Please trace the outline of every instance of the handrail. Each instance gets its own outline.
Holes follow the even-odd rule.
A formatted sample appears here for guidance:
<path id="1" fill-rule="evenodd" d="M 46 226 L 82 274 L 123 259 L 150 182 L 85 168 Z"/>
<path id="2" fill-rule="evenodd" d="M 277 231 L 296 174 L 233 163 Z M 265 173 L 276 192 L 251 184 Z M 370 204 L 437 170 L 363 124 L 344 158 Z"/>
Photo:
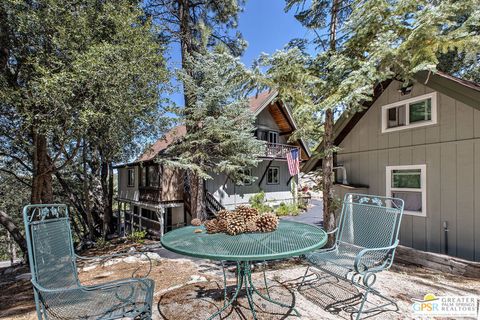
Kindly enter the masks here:
<path id="1" fill-rule="evenodd" d="M 211 193 L 207 191 L 205 194 L 206 204 L 209 210 L 213 212 L 215 214 L 219 211 L 225 209 L 225 208 Z"/>

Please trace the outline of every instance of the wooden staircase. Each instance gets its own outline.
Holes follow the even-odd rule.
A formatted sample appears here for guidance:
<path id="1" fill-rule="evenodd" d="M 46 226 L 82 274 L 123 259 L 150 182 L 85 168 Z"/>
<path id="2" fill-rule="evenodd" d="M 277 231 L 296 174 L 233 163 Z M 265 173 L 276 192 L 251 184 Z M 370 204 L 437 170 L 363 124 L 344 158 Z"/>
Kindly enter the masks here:
<path id="1" fill-rule="evenodd" d="M 207 213 L 209 217 L 214 217 L 217 213 L 219 211 L 225 209 L 225 208 L 210 192 L 206 191 L 205 194 L 205 200 Z"/>

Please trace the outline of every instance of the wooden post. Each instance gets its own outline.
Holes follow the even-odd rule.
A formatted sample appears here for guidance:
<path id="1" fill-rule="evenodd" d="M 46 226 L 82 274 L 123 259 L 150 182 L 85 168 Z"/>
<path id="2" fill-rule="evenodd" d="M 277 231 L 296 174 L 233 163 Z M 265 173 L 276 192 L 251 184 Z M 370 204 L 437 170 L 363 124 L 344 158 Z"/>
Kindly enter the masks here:
<path id="1" fill-rule="evenodd" d="M 164 234 L 165 227 L 164 224 L 164 215 L 165 211 L 164 207 L 162 207 L 159 209 L 160 227 L 160 236 L 162 237 Z"/>

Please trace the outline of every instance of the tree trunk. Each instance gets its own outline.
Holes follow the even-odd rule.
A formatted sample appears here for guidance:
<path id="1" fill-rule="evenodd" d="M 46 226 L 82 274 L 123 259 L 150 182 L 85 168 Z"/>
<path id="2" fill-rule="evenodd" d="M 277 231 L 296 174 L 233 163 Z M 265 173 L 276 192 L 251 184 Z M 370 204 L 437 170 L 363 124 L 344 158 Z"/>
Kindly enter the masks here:
<path id="1" fill-rule="evenodd" d="M 326 231 L 332 231 L 335 227 L 335 217 L 333 207 L 333 200 L 332 187 L 333 183 L 332 179 L 333 165 L 333 125 L 334 121 L 333 116 L 333 110 L 327 109 L 325 115 L 324 133 L 325 149 L 325 155 L 323 161 L 323 175 L 322 179 L 323 183 L 323 225 Z M 333 234 L 330 238 L 330 242 L 333 238 Z"/>
<path id="2" fill-rule="evenodd" d="M 32 153 L 33 173 L 32 181 L 31 200 L 31 204 L 49 203 L 53 203 L 53 198 L 52 175 L 51 164 L 48 155 L 47 140 L 44 135 L 33 132 L 33 155 Z"/>
<path id="3" fill-rule="evenodd" d="M 334 229 L 336 225 L 333 204 L 333 200 L 332 187 L 333 183 L 332 179 L 333 167 L 333 152 L 334 134 L 333 130 L 334 126 L 334 113 L 332 109 L 327 109 L 325 113 L 324 133 L 323 142 L 324 140 L 325 155 L 323 161 L 323 175 L 322 179 L 323 183 L 323 223 L 325 230 L 330 231 Z M 336 41 L 337 23 L 338 21 L 337 16 L 339 8 L 339 4 L 340 0 L 333 0 L 331 10 L 331 17 L 329 34 L 330 38 L 330 51 L 336 51 Z M 334 235 L 332 234 L 329 238 L 328 245 L 332 245 L 334 240 Z"/>
<path id="4" fill-rule="evenodd" d="M 24 255 L 25 258 L 28 254 L 26 241 L 20 230 L 15 224 L 8 214 L 3 211 L 0 210 L 0 223 L 7 231 L 12 236 L 14 241 L 18 244 L 19 247 L 22 251 Z"/>
<path id="5" fill-rule="evenodd" d="M 191 202 L 190 200 L 191 212 L 192 218 L 198 218 L 203 221 L 207 219 L 207 215 L 205 206 L 205 202 L 204 183 L 203 179 L 193 172 L 190 172 L 189 175 L 190 175 L 189 179 L 190 183 L 190 192 Z"/>
<path id="6" fill-rule="evenodd" d="M 84 140 L 82 151 L 83 173 L 83 188 L 85 207 L 86 214 L 87 218 L 88 230 L 88 234 L 89 240 L 93 241 L 95 236 L 94 227 L 94 223 L 91 210 L 89 191 L 89 182 L 88 184 L 89 179 L 88 175 L 87 158 L 87 145 L 85 139 Z"/>
<path id="7" fill-rule="evenodd" d="M 113 170 L 111 162 L 106 160 L 102 156 L 101 171 L 102 200 L 103 204 L 103 228 L 102 235 L 105 240 L 107 236 L 113 232 L 114 228 L 112 224 L 113 222 L 113 173 L 112 175 Z"/>
<path id="8" fill-rule="evenodd" d="M 182 67 L 187 73 L 192 74 L 187 63 L 187 57 L 193 53 L 194 49 L 192 41 L 192 32 L 190 26 L 191 23 L 190 18 L 190 4 L 189 0 L 178 0 L 178 15 L 180 22 L 180 41 L 181 47 Z M 192 217 L 197 217 L 201 219 L 206 219 L 207 215 L 206 216 L 204 193 L 204 181 L 195 172 L 188 172 L 190 184 L 190 205 Z M 197 129 L 195 124 L 188 121 L 191 113 L 191 108 L 193 108 L 194 102 L 185 85 L 184 88 L 184 102 L 185 106 L 184 113 L 187 120 L 187 132 L 191 132 Z"/>

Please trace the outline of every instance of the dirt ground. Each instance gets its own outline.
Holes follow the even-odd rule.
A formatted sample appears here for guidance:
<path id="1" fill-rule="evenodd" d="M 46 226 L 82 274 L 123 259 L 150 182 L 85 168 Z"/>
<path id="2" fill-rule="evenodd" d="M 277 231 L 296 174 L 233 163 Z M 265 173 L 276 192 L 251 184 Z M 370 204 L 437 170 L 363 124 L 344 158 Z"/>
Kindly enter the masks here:
<path id="1" fill-rule="evenodd" d="M 156 283 L 154 299 L 154 319 L 170 319 L 174 320 L 205 319 L 223 306 L 223 282 L 221 265 L 202 260 L 193 261 L 186 259 L 162 259 L 154 260 L 150 276 Z M 267 275 L 271 297 L 288 305 L 294 303 L 302 319 L 351 319 L 351 306 L 358 305 L 362 293 L 350 284 L 327 275 L 320 273 L 304 285 L 299 285 L 306 268 L 298 259 L 282 263 L 269 263 Z M 379 274 L 375 288 L 399 303 L 400 311 L 385 311 L 371 315 L 369 319 L 413 319 L 411 308 L 412 299 L 421 299 L 427 292 L 437 295 L 480 295 L 480 279 L 463 278 L 417 267 L 396 264 L 390 271 Z M 32 290 L 29 281 L 28 268 L 24 266 L 0 271 L 0 319 L 36 319 Z M 112 264 L 107 263 L 103 265 L 79 264 L 79 274 L 83 284 L 93 284 L 126 277 L 137 268 L 131 263 L 122 262 Z M 254 295 L 255 308 L 259 319 L 275 319 L 296 318 L 292 309 L 275 306 Z M 252 319 L 245 293 L 242 291 L 237 306 L 228 309 L 222 314 L 222 318 L 235 319 Z M 258 267 L 253 274 L 253 281 L 257 287 L 264 288 L 262 274 Z M 233 267 L 227 272 L 229 295 L 233 292 L 235 285 Z M 105 251 L 112 251 L 112 247 L 101 250 L 91 251 L 87 255 L 101 254 Z M 372 296 L 373 306 L 382 302 L 376 297 Z M 146 271 L 147 263 L 140 263 L 141 267 L 140 272 Z M 119 246 L 115 250 L 123 250 L 127 248 Z M 266 294 L 265 289 L 260 289 L 261 293 Z"/>

